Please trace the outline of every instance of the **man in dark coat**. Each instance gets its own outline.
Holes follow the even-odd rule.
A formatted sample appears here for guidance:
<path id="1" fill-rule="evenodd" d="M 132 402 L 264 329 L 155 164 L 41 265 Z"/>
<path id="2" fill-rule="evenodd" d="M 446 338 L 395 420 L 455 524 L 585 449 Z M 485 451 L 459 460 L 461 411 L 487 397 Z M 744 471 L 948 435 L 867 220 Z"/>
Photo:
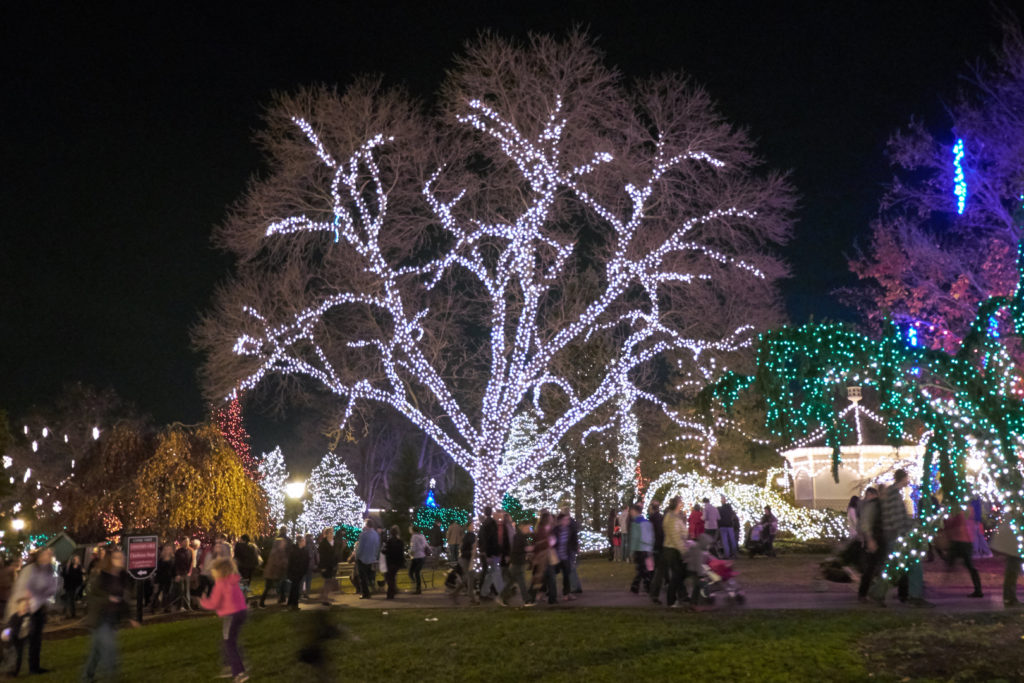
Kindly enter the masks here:
<path id="1" fill-rule="evenodd" d="M 287 576 L 290 582 L 290 587 L 288 599 L 288 607 L 293 610 L 299 610 L 299 601 L 303 580 L 309 568 L 310 559 L 309 552 L 306 547 L 306 540 L 304 536 L 300 535 L 289 549 L 288 554 Z"/>

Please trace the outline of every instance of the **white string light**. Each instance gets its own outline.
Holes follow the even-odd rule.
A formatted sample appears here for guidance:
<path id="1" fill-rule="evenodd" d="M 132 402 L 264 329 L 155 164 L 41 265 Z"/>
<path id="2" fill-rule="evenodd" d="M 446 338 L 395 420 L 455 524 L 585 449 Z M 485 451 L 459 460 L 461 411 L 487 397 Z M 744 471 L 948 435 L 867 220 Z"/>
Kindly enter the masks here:
<path id="1" fill-rule="evenodd" d="M 303 511 L 299 518 L 299 524 L 307 532 L 318 533 L 341 524 L 361 528 L 366 506 L 356 493 L 357 481 L 340 456 L 332 452 L 328 452 L 310 474 L 306 489 L 307 495 Z"/>
<path id="2" fill-rule="evenodd" d="M 275 526 L 281 524 L 285 518 L 285 494 L 284 489 L 289 477 L 280 446 L 276 446 L 273 451 L 263 454 L 257 466 L 259 477 L 259 482 L 267 498 L 269 514 L 271 521 Z"/>
<path id="3" fill-rule="evenodd" d="M 534 471 L 572 428 L 610 403 L 649 397 L 630 383 L 630 372 L 669 351 L 687 351 L 701 374 L 707 377 L 710 352 L 749 346 L 752 329 L 743 325 L 721 340 L 692 339 L 663 324 L 658 289 L 666 282 L 685 283 L 708 276 L 675 271 L 668 263 L 678 254 L 694 254 L 764 280 L 765 275 L 758 267 L 696 240 L 699 226 L 724 220 L 751 221 L 757 213 L 737 206 L 712 209 L 683 220 L 661 243 L 632 256 L 655 192 L 669 170 L 686 164 L 721 169 L 725 163 L 698 149 L 670 156 L 659 138 L 645 180 L 623 187 L 630 208 L 623 212 L 603 203 L 583 187 L 580 180 L 614 157 L 598 149 L 587 163 L 569 168 L 561 160 L 565 119 L 559 97 L 545 126 L 534 140 L 524 136 L 514 124 L 478 99 L 468 102 L 470 112 L 457 120 L 491 138 L 518 169 L 528 191 L 523 212 L 500 223 L 463 220 L 454 211 L 465 191 L 445 200 L 435 189 L 443 170 L 439 169 L 425 182 L 422 193 L 439 226 L 453 238 L 448 252 L 424 265 L 396 267 L 388 261 L 379 239 L 388 217 L 388 197 L 375 155 L 394 139 L 379 134 L 371 138 L 342 163 L 335 159 L 307 120 L 294 119 L 325 166 L 332 171 L 330 221 L 295 215 L 268 225 L 266 236 L 286 236 L 301 232 L 327 232 L 356 252 L 362 270 L 380 283 L 372 292 L 339 292 L 295 315 L 291 321 L 274 326 L 253 308 L 244 309 L 264 328 L 259 336 L 241 335 L 234 346 L 235 353 L 259 360 L 258 368 L 240 382 L 229 398 L 258 384 L 268 373 L 309 376 L 346 401 L 343 424 L 352 416 L 356 403 L 365 400 L 390 404 L 429 436 L 475 480 L 475 507 L 498 504 L 502 493 Z M 429 291 L 452 268 L 467 271 L 479 281 L 491 304 L 490 367 L 480 407 L 461 405 L 425 348 L 422 322 L 430 308 L 417 308 L 403 291 L 413 276 Z M 548 335 L 542 335 L 542 302 L 554 290 L 575 247 L 544 233 L 556 198 L 567 192 L 609 225 L 616 241 L 605 264 L 605 286 L 574 320 Z M 370 307 L 391 320 L 389 333 L 350 342 L 350 347 L 376 349 L 385 380 L 342 380 L 316 334 L 327 311 L 354 304 Z M 614 327 L 627 330 L 595 386 L 587 395 L 569 379 L 551 372 L 557 355 L 596 332 Z M 539 434 L 532 451 L 506 465 L 501 460 L 514 417 L 528 396 L 539 406 L 539 393 L 544 386 L 559 388 L 570 405 Z M 648 300 L 609 321 L 611 306 L 620 304 L 639 285 Z M 439 406 L 443 420 L 424 412 L 421 397 L 411 395 L 410 384 L 424 389 Z M 504 243 L 496 259 L 481 252 L 482 243 Z M 507 309 L 511 291 L 520 302 L 514 311 Z M 469 415 L 480 415 L 475 425 Z"/>

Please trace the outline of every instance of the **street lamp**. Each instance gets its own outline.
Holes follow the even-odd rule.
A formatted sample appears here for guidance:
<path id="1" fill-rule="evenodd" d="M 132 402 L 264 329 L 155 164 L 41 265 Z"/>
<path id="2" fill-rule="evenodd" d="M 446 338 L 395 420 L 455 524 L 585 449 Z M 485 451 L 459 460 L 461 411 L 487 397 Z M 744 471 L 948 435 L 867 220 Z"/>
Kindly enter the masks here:
<path id="1" fill-rule="evenodd" d="M 295 536 L 295 527 L 301 506 L 301 498 L 305 495 L 306 487 L 305 481 L 294 481 L 286 484 L 284 488 L 286 497 L 286 511 L 291 519 L 292 524 L 291 535 Z"/>
<path id="2" fill-rule="evenodd" d="M 11 524 L 13 530 L 19 532 L 23 530 L 25 526 L 25 521 L 22 519 L 14 519 Z"/>

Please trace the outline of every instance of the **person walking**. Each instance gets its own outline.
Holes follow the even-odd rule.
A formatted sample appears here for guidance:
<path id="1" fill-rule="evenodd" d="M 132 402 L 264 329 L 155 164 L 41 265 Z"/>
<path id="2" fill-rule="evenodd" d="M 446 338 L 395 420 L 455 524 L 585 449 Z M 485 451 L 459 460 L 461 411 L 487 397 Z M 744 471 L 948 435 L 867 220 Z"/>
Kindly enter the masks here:
<path id="1" fill-rule="evenodd" d="M 378 561 L 381 544 L 379 535 L 372 525 L 372 520 L 368 517 L 365 521 L 364 527 L 358 539 L 358 546 L 356 554 L 356 565 L 361 594 L 360 599 L 370 599 L 375 577 L 375 572 L 372 565 Z"/>
<path id="2" fill-rule="evenodd" d="M 618 548 L 618 552 L 617 561 L 631 561 L 628 548 L 629 544 L 629 533 L 630 521 L 629 506 L 627 506 L 617 513 L 616 521 L 620 542 Z"/>
<path id="3" fill-rule="evenodd" d="M 320 601 L 323 606 L 331 606 L 330 595 L 331 590 L 339 590 L 337 579 L 338 554 L 335 547 L 335 537 L 333 528 L 326 528 L 322 535 L 318 547 L 318 569 L 323 579 Z"/>
<path id="4" fill-rule="evenodd" d="M 664 541 L 662 551 L 662 560 L 667 580 L 667 604 L 670 608 L 685 602 L 685 572 L 682 553 L 685 549 L 686 530 L 681 497 L 676 496 L 669 501 L 668 507 L 663 519 Z M 652 599 L 658 603 L 657 594 Z"/>
<path id="5" fill-rule="evenodd" d="M 174 555 L 174 578 L 177 595 L 177 599 L 180 599 L 179 609 L 191 610 L 191 579 L 193 560 L 189 537 L 185 537 L 179 543 Z"/>
<path id="6" fill-rule="evenodd" d="M 422 594 L 422 571 L 427 554 L 431 550 L 428 546 L 426 537 L 416 528 L 411 526 L 410 531 L 411 535 L 410 540 L 410 552 L 411 560 L 409 572 L 409 576 L 413 583 L 414 587 L 414 594 Z M 440 534 L 439 526 L 436 527 L 438 534 Z"/>
<path id="7" fill-rule="evenodd" d="M 509 579 L 498 599 L 498 604 L 505 607 L 515 588 L 518 587 L 521 599 L 525 606 L 532 606 L 534 602 L 526 583 L 525 574 L 528 550 L 530 546 L 530 523 L 524 520 L 519 525 L 510 545 L 508 573 Z"/>
<path id="8" fill-rule="evenodd" d="M 569 601 L 575 599 L 572 593 L 571 574 L 571 561 L 578 549 L 579 542 L 571 523 L 572 519 L 567 511 L 562 511 L 557 519 L 554 531 L 555 548 L 557 560 L 556 571 L 562 573 L 562 601 Z"/>
<path id="9" fill-rule="evenodd" d="M 310 556 L 306 544 L 306 536 L 298 535 L 295 543 L 288 552 L 287 569 L 287 577 L 290 583 L 287 606 L 292 610 L 299 610 L 299 601 L 303 586 L 304 579 L 309 569 Z"/>
<path id="10" fill-rule="evenodd" d="M 162 602 L 165 612 L 170 612 L 170 600 L 171 592 L 174 581 L 174 556 L 175 550 L 173 544 L 169 542 L 163 545 L 160 552 L 154 577 L 156 589 L 150 601 L 151 610 L 155 613 Z"/>
<path id="11" fill-rule="evenodd" d="M 261 608 L 265 607 L 266 599 L 272 587 L 277 595 L 277 604 L 282 604 L 285 600 L 284 584 L 286 579 L 288 564 L 288 556 L 287 543 L 284 538 L 279 537 L 274 539 L 273 544 L 264 568 L 264 589 L 260 598 L 259 604 Z"/>
<path id="12" fill-rule="evenodd" d="M 552 534 L 554 521 L 550 511 L 542 510 L 534 535 L 533 552 L 533 569 L 531 585 L 531 597 L 530 602 L 536 602 L 536 593 L 540 590 L 545 590 L 548 604 L 557 604 L 557 592 L 554 576 L 554 566 L 557 562 L 557 555 L 554 550 Z"/>
<path id="13" fill-rule="evenodd" d="M 221 677 L 232 677 L 236 683 L 242 683 L 249 679 L 238 642 L 239 633 L 247 618 L 247 609 L 245 596 L 240 585 L 241 578 L 234 563 L 231 558 L 219 557 L 212 563 L 211 572 L 215 582 L 213 588 L 208 596 L 201 598 L 200 603 L 204 609 L 215 611 L 222 621 L 222 653 L 225 669 Z"/>
<path id="14" fill-rule="evenodd" d="M 125 569 L 125 556 L 119 549 L 111 549 L 100 563 L 99 570 L 90 582 L 88 620 L 92 633 L 89 652 L 81 680 L 89 682 L 96 680 L 97 670 L 105 680 L 116 680 L 117 676 L 118 647 L 116 631 L 121 621 L 129 615 L 129 609 L 125 596 L 130 579 Z M 138 622 L 131 621 L 132 625 L 138 627 Z"/>
<path id="15" fill-rule="evenodd" d="M 639 505 L 635 504 L 630 507 L 631 518 L 629 539 L 630 539 L 629 551 L 636 567 L 636 572 L 630 588 L 634 594 L 638 594 L 642 583 L 645 594 L 649 594 L 651 578 L 653 571 L 653 562 L 652 555 L 654 543 L 654 536 L 653 525 L 643 515 Z"/>
<path id="16" fill-rule="evenodd" d="M 649 506 L 647 519 L 651 522 L 654 532 L 654 544 L 652 555 L 654 566 L 654 571 L 651 582 L 649 594 L 655 604 L 660 604 L 660 595 L 666 572 L 662 559 L 662 553 L 664 541 L 663 516 L 660 510 L 660 503 L 654 499 Z"/>
<path id="17" fill-rule="evenodd" d="M 468 520 L 465 530 L 460 540 L 458 565 L 462 576 L 462 582 L 452 594 L 453 601 L 457 601 L 460 591 L 464 588 L 472 603 L 479 604 L 479 597 L 476 592 L 473 567 L 473 563 L 478 543 L 472 520 Z"/>
<path id="18" fill-rule="evenodd" d="M 877 488 L 868 486 L 859 507 L 857 536 L 862 541 L 864 550 L 862 573 L 858 588 L 858 600 L 863 603 L 867 602 L 869 591 L 872 581 L 876 579 L 884 561 L 885 540 L 883 530 L 882 516 Z"/>
<path id="19" fill-rule="evenodd" d="M 722 544 L 722 553 L 723 559 L 730 559 L 735 557 L 738 551 L 736 530 L 739 524 L 737 516 L 733 508 L 724 495 L 721 495 L 721 504 L 717 509 L 719 515 L 718 524 L 718 529 Z"/>
<path id="20" fill-rule="evenodd" d="M 973 546 L 968 528 L 970 521 L 966 510 L 961 508 L 952 513 L 945 521 L 944 526 L 949 543 L 947 565 L 951 569 L 956 559 L 961 559 L 969 574 L 973 585 L 973 592 L 966 597 L 975 598 L 984 598 L 979 574 L 972 562 Z"/>
<path id="21" fill-rule="evenodd" d="M 775 557 L 774 545 L 774 541 L 778 528 L 778 521 L 776 517 L 773 513 L 770 506 L 765 505 L 760 523 L 762 527 L 762 539 L 764 543 L 766 556 Z"/>
<path id="22" fill-rule="evenodd" d="M 20 671 L 25 645 L 28 641 L 30 630 L 30 602 L 27 596 L 19 599 L 16 603 L 12 603 L 14 608 L 6 622 L 6 628 L 2 635 L 2 639 L 8 644 L 5 649 L 3 658 L 5 662 L 13 656 L 15 662 L 4 671 L 4 675 L 8 677 L 17 677 Z"/>
<path id="23" fill-rule="evenodd" d="M 709 498 L 704 498 L 702 512 L 704 524 L 704 533 L 711 537 L 712 541 L 711 547 L 715 548 L 720 539 L 719 532 L 719 513 L 717 508 L 711 504 Z"/>
<path id="24" fill-rule="evenodd" d="M 240 587 L 242 588 L 243 594 L 247 594 L 251 585 L 254 572 L 258 568 L 260 559 L 258 550 L 252 542 L 247 534 L 243 534 L 234 546 L 234 560 L 236 564 L 240 578 Z"/>
<path id="25" fill-rule="evenodd" d="M 689 514 L 687 525 L 688 529 L 688 538 L 694 540 L 704 533 L 704 524 L 702 508 L 699 504 L 695 504 Z"/>
<path id="26" fill-rule="evenodd" d="M 303 598 L 309 601 L 313 575 L 319 566 L 318 547 L 312 534 L 307 533 L 304 537 L 305 543 L 305 547 L 309 556 L 308 560 L 307 571 L 303 579 Z"/>
<path id="27" fill-rule="evenodd" d="M 4 564 L 0 559 L 0 609 L 4 614 L 8 613 L 7 606 L 10 599 L 12 590 L 22 566 L 22 557 L 16 556 L 8 562 Z"/>
<path id="28" fill-rule="evenodd" d="M 481 556 L 485 563 L 485 574 L 480 586 L 480 597 L 485 600 L 490 598 L 492 586 L 496 593 L 500 595 L 504 587 L 501 571 L 501 557 L 508 552 L 508 539 L 503 537 L 503 527 L 499 525 L 493 516 L 491 506 L 484 506 L 484 515 L 479 534 L 478 545 L 481 549 Z"/>
<path id="29" fill-rule="evenodd" d="M 606 523 L 606 536 L 609 547 L 608 560 L 612 563 L 615 559 L 616 549 L 618 544 L 617 541 L 621 542 L 618 536 L 616 521 L 616 512 L 613 508 L 609 513 Z"/>
<path id="30" fill-rule="evenodd" d="M 857 495 L 853 495 L 848 503 L 847 510 L 847 524 L 848 534 L 851 539 L 858 539 L 859 525 L 859 519 L 861 499 Z"/>
<path id="31" fill-rule="evenodd" d="M 893 483 L 886 488 L 881 496 L 881 507 L 884 533 L 886 541 L 886 557 L 894 550 L 899 539 L 909 533 L 913 526 L 913 520 L 907 512 L 902 491 L 909 483 L 909 474 L 902 468 L 895 471 Z M 898 596 L 901 601 L 906 601 L 911 605 L 917 607 L 934 607 L 933 604 L 923 599 L 923 569 L 920 562 L 915 562 L 910 565 L 897 582 Z M 878 599 L 879 604 L 884 604 L 884 596 L 887 591 L 887 582 L 880 582 L 882 594 Z"/>
<path id="32" fill-rule="evenodd" d="M 63 582 L 63 591 L 65 607 L 65 615 L 70 618 L 76 618 L 76 606 L 78 595 L 82 587 L 84 579 L 84 574 L 79 556 L 74 553 L 65 564 L 61 571 Z"/>
<path id="33" fill-rule="evenodd" d="M 1003 556 L 1004 560 L 1003 595 L 1003 604 L 1005 608 L 1014 609 L 1019 608 L 1022 604 L 1016 594 L 1017 581 L 1020 573 L 1022 560 L 1016 536 L 1009 524 L 1009 516 L 1004 514 L 991 539 L 989 546 L 992 552 Z"/>
<path id="34" fill-rule="evenodd" d="M 36 551 L 18 575 L 8 606 L 8 610 L 22 598 L 27 597 L 29 601 L 30 628 L 29 633 L 29 672 L 33 674 L 45 673 L 49 671 L 41 666 L 41 648 L 43 631 L 47 618 L 47 603 L 57 594 L 58 582 L 52 566 L 53 558 L 53 550 L 45 547 Z M 10 617 L 9 613 L 4 617 Z"/>
<path id="35" fill-rule="evenodd" d="M 400 569 L 404 568 L 405 564 L 404 558 L 405 548 L 400 535 L 400 531 L 398 525 L 392 525 L 387 540 L 384 544 L 383 552 L 386 563 L 385 581 L 387 586 L 386 600 L 394 599 L 397 592 L 397 574 Z"/>
<path id="36" fill-rule="evenodd" d="M 982 502 L 979 497 L 975 496 L 970 502 L 968 531 L 972 542 L 972 552 L 975 557 L 985 558 L 992 557 L 992 551 L 984 533 L 983 510 Z"/>
<path id="37" fill-rule="evenodd" d="M 447 527 L 446 538 L 449 557 L 449 561 L 454 562 L 458 562 L 461 556 L 460 547 L 463 542 L 463 539 L 466 532 L 458 522 L 453 522 Z"/>

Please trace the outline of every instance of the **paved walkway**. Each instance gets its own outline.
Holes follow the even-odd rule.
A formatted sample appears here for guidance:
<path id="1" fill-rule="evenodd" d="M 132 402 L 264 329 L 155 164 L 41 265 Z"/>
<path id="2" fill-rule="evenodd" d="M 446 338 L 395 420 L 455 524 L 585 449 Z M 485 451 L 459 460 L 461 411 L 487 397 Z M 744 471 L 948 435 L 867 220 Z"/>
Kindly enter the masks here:
<path id="1" fill-rule="evenodd" d="M 836 583 L 820 580 L 817 566 L 825 557 L 804 555 L 773 559 L 737 560 L 738 578 L 746 600 L 741 609 L 804 609 L 835 610 L 846 609 L 879 610 L 878 605 L 858 603 L 856 596 L 857 583 Z M 941 561 L 926 564 L 925 597 L 936 606 L 935 612 L 982 612 L 1003 609 L 1001 598 L 1002 559 L 977 560 L 985 593 L 982 599 L 965 597 L 973 590 L 967 572 L 959 565 L 950 571 Z M 633 594 L 628 589 L 630 570 L 626 565 L 593 560 L 580 570 L 585 591 L 570 602 L 559 600 L 556 607 L 572 609 L 594 607 L 666 609 L 664 605 L 655 604 L 647 596 Z M 331 604 L 356 609 L 453 609 L 503 609 L 494 601 L 483 601 L 476 607 L 463 595 L 456 604 L 443 588 L 443 572 L 439 570 L 435 576 L 435 586 L 418 595 L 400 591 L 395 600 L 386 600 L 382 592 L 364 601 L 352 592 L 333 596 Z M 900 603 L 891 591 L 886 610 L 920 610 Z M 734 609 L 721 598 L 710 609 Z M 518 592 L 511 600 L 510 608 L 523 608 Z M 556 605 L 538 604 L 530 610 L 553 609 Z M 322 608 L 319 602 L 302 604 L 303 609 Z M 660 599 L 665 600 L 664 588 Z"/>
<path id="2" fill-rule="evenodd" d="M 777 558 L 739 559 L 734 563 L 746 602 L 741 606 L 728 605 L 721 597 L 715 605 L 699 608 L 705 610 L 757 609 L 771 610 L 794 609 L 819 610 L 879 610 L 875 604 L 862 605 L 856 601 L 856 583 L 832 583 L 820 579 L 819 563 L 824 559 L 824 555 L 788 555 Z M 944 613 L 967 613 L 1003 610 L 1001 599 L 1002 559 L 992 558 L 976 560 L 985 593 L 982 599 L 966 598 L 972 589 L 967 572 L 960 565 L 950 571 L 941 561 L 925 564 L 925 597 L 937 607 L 929 612 Z M 572 601 L 560 601 L 555 605 L 539 604 L 528 609 L 539 611 L 551 609 L 578 609 L 590 607 L 666 609 L 664 605 L 655 604 L 645 595 L 632 594 L 627 588 L 633 575 L 631 565 L 594 559 L 583 562 L 579 569 L 585 591 Z M 386 600 L 382 591 L 365 601 L 358 598 L 347 579 L 343 580 L 347 592 L 332 595 L 332 607 L 380 610 L 405 609 L 504 609 L 490 599 L 473 606 L 467 597 L 461 596 L 456 604 L 443 588 L 445 569 L 437 569 L 433 576 L 433 585 L 419 595 L 401 590 L 395 600 Z M 62 637 L 80 634 L 86 629 L 84 619 L 64 620 L 54 617 L 47 623 L 46 632 L 50 637 Z M 208 616 L 209 612 L 153 614 L 146 610 L 143 623 L 155 623 Z M 887 610 L 919 610 L 897 602 L 894 590 L 887 601 Z M 325 609 L 317 600 L 300 603 L 303 610 Z M 524 609 L 517 591 L 508 609 Z M 268 610 L 283 609 L 270 602 Z"/>

